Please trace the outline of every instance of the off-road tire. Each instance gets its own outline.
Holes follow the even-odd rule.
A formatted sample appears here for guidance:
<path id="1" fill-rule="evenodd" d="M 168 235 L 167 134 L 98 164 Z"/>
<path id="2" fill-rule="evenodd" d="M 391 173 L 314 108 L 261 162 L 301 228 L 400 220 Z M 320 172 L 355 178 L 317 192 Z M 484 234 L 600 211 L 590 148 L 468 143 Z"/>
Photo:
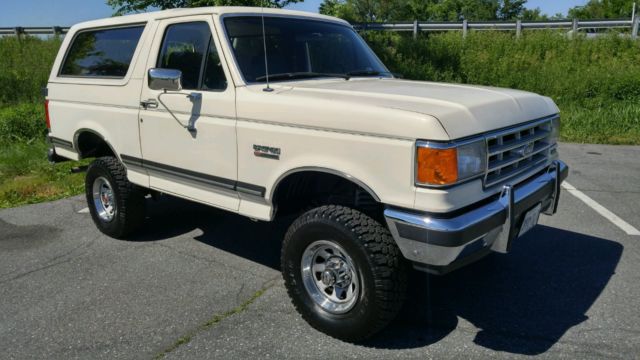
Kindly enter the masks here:
<path id="1" fill-rule="evenodd" d="M 94 160 L 88 167 L 85 179 L 85 188 L 87 203 L 93 220 L 98 229 L 103 233 L 111 237 L 118 239 L 123 239 L 132 234 L 143 224 L 145 215 L 145 203 L 144 192 L 138 187 L 127 180 L 126 169 L 118 159 L 114 157 L 101 157 Z M 115 199 L 115 212 L 111 221 L 105 221 L 98 215 L 93 196 L 93 187 L 95 180 L 102 177 L 110 183 Z"/>
<path id="2" fill-rule="evenodd" d="M 342 206 L 329 205 L 310 210 L 301 216 L 291 225 L 284 238 L 281 256 L 281 265 L 286 288 L 295 308 L 312 327 L 331 336 L 345 341 L 354 342 L 363 340 L 377 333 L 396 317 L 406 297 L 408 266 L 387 228 L 361 212 Z M 363 285 L 352 308 L 343 314 L 335 314 L 327 311 L 318 305 L 309 294 L 304 285 L 301 264 L 303 254 L 309 245 L 319 240 L 328 240 L 337 244 L 347 252 L 354 262 Z"/>

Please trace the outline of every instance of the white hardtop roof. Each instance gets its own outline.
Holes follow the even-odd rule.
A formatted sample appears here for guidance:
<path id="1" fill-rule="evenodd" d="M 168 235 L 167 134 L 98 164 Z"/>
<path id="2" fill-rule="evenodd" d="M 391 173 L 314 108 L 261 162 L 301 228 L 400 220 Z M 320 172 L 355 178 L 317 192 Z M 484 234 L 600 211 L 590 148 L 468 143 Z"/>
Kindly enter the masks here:
<path id="1" fill-rule="evenodd" d="M 113 26 L 139 23 L 162 19 L 194 15 L 212 14 L 225 15 L 236 14 L 259 15 L 264 11 L 264 15 L 274 15 L 298 17 L 302 17 L 334 22 L 349 25 L 349 23 L 340 19 L 315 13 L 299 11 L 269 8 L 251 7 L 224 7 L 213 7 L 183 8 L 158 11 L 107 18 L 79 23 L 73 26 L 71 30 L 90 28 Z"/>

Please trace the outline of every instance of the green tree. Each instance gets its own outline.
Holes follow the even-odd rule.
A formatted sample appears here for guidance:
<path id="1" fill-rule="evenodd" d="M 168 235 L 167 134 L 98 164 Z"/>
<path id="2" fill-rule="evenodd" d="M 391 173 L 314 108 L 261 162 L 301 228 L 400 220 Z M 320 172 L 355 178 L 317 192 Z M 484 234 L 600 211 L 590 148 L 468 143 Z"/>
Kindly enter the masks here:
<path id="1" fill-rule="evenodd" d="M 549 20 L 549 16 L 541 12 L 543 11 L 538 7 L 531 9 L 524 9 L 521 14 L 518 18 L 522 20 L 534 21 L 537 20 Z M 562 18 L 562 15 L 560 15 L 560 18 Z"/>
<path id="2" fill-rule="evenodd" d="M 627 18 L 631 17 L 633 2 L 638 0 L 590 0 L 586 5 L 574 7 L 569 10 L 569 18 L 590 19 L 600 19 L 623 18 Z"/>
<path id="3" fill-rule="evenodd" d="M 472 21 L 491 20 L 495 20 L 499 9 L 499 0 L 442 0 L 440 1 L 434 1 L 429 10 L 431 14 L 431 19 L 438 21 L 458 21 L 466 19 Z"/>
<path id="4" fill-rule="evenodd" d="M 320 5 L 319 12 L 323 14 L 340 18 L 350 22 L 362 22 L 363 20 L 356 12 L 354 7 L 348 4 L 343 0 L 326 0 Z"/>
<path id="5" fill-rule="evenodd" d="M 325 0 L 320 6 L 320 13 L 323 14 L 339 17 L 349 21 L 358 22 L 374 22 L 393 21 L 400 17 L 404 3 L 408 0 Z"/>
<path id="6" fill-rule="evenodd" d="M 510 20 L 522 17 L 523 13 L 525 10 L 525 5 L 528 0 L 502 0 L 500 5 L 498 9 L 497 18 L 501 20 Z"/>
<path id="7" fill-rule="evenodd" d="M 190 7 L 215 6 L 260 6 L 281 8 L 291 3 L 303 2 L 305 0 L 108 0 L 105 2 L 116 10 L 115 14 L 118 15 L 135 12 L 140 12 L 152 7 L 163 9 Z"/>
<path id="8" fill-rule="evenodd" d="M 320 8 L 321 13 L 343 18 L 349 21 L 363 22 L 376 21 L 411 21 L 416 19 L 427 21 L 459 21 L 465 19 L 474 21 L 489 20 L 507 20 L 532 16 L 541 16 L 541 14 L 529 12 L 525 14 L 525 9 L 526 0 L 324 0 Z"/>

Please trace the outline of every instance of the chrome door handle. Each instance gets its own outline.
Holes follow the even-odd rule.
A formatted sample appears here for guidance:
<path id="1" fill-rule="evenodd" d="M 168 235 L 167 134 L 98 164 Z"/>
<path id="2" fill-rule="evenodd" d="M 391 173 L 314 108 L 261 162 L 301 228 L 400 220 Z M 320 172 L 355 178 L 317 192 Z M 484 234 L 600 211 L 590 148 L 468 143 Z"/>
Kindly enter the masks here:
<path id="1" fill-rule="evenodd" d="M 147 99 L 149 100 L 141 101 L 140 104 L 144 109 L 150 109 L 148 108 L 154 109 L 158 108 L 158 102 L 154 99 Z"/>

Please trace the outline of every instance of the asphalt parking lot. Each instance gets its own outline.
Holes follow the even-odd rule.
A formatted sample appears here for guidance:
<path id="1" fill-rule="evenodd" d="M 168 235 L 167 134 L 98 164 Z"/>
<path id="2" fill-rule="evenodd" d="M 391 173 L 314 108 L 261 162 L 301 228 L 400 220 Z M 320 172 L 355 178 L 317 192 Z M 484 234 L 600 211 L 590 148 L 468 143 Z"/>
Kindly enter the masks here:
<path id="1" fill-rule="evenodd" d="M 258 223 L 206 207 L 167 197 L 150 210 L 144 233 L 134 241 L 117 241 L 101 235 L 92 223 L 82 197 L 0 211 L 0 358 L 121 359 L 165 357 L 170 359 L 251 358 L 469 358 L 537 356 L 549 358 L 637 358 L 640 348 L 640 236 L 631 235 L 575 196 L 564 190 L 558 216 L 541 218 L 541 223 L 516 243 L 510 255 L 491 255 L 478 263 L 442 277 L 413 273 L 409 300 L 398 319 L 377 337 L 360 344 L 343 343 L 313 330 L 297 315 L 287 296 L 279 272 L 279 244 L 285 229 L 283 224 Z M 640 147 L 561 144 L 561 156 L 571 167 L 568 183 L 631 226 L 640 229 Z"/>

